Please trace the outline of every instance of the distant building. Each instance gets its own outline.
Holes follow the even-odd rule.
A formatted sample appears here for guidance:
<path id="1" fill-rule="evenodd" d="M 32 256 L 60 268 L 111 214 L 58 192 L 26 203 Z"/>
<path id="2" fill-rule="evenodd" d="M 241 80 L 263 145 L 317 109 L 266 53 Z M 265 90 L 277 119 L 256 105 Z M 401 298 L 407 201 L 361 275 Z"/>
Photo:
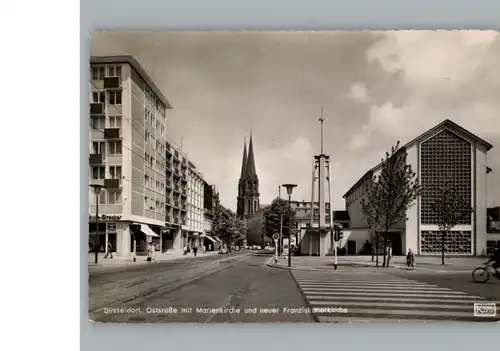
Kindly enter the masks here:
<path id="1" fill-rule="evenodd" d="M 437 195 L 437 191 L 443 184 L 443 180 L 447 177 L 453 180 L 455 188 L 471 200 L 472 214 L 463 218 L 447 237 L 445 245 L 446 254 L 457 255 L 479 255 L 486 252 L 487 241 L 500 240 L 492 234 L 487 234 L 486 217 L 487 174 L 491 172 L 486 163 L 487 153 L 493 146 L 450 120 L 446 120 L 403 146 L 401 150 L 407 152 L 407 162 L 417 174 L 423 190 L 421 195 L 407 213 L 407 219 L 391 228 L 389 235 L 394 255 L 404 255 L 409 248 L 418 255 L 439 255 L 442 249 L 437 214 L 433 212 L 431 206 Z M 361 209 L 361 201 L 366 195 L 372 184 L 374 176 L 378 176 L 381 171 L 381 163 L 365 173 L 345 194 L 346 208 L 350 216 L 351 226 L 351 240 L 355 240 L 358 247 L 367 241 L 373 243 L 373 238 Z"/>

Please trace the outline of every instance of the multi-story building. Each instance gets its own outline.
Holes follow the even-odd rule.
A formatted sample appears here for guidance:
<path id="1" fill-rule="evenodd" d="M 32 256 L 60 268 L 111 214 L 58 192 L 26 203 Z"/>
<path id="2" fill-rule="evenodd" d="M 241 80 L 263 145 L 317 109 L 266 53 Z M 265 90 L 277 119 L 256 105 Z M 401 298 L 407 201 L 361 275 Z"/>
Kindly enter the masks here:
<path id="1" fill-rule="evenodd" d="M 479 255 L 485 252 L 488 238 L 486 223 L 487 174 L 492 170 L 487 167 L 487 152 L 494 146 L 449 120 L 446 120 L 403 146 L 400 150 L 407 153 L 407 163 L 417 175 L 423 191 L 415 203 L 407 212 L 407 219 L 391 228 L 389 235 L 394 255 L 404 255 L 409 248 L 418 255 L 438 255 L 442 247 L 438 225 L 439 219 L 437 214 L 432 211 L 432 204 L 435 200 L 439 189 L 447 179 L 451 179 L 455 189 L 470 199 L 470 205 L 473 210 L 472 214 L 463 217 L 446 238 L 445 249 L 446 254 L 457 255 Z M 356 241 L 358 247 L 367 241 L 373 244 L 373 238 L 361 209 L 361 202 L 370 188 L 374 176 L 378 176 L 381 171 L 381 164 L 371 169 L 348 190 L 344 196 L 351 222 L 350 239 Z"/>
<path id="2" fill-rule="evenodd" d="M 204 195 L 203 199 L 204 207 L 204 215 L 203 240 L 203 245 L 207 251 L 211 251 L 217 249 L 220 241 L 212 235 L 213 223 L 215 213 L 216 199 L 217 193 L 214 185 L 210 185 L 204 180 Z"/>
<path id="3" fill-rule="evenodd" d="M 188 160 L 186 155 L 181 153 L 178 148 L 171 142 L 166 142 L 165 146 L 166 162 L 166 203 L 165 222 L 168 229 L 163 247 L 163 251 L 170 251 L 181 252 L 187 243 L 183 238 L 187 237 L 188 227 L 188 204 L 187 200 L 188 188 L 188 175 L 187 171 L 188 165 Z"/>
<path id="4" fill-rule="evenodd" d="M 95 222 L 96 208 L 95 195 L 89 186 L 89 241 L 92 246 L 98 239 L 100 251 L 104 251 L 110 241 L 118 256 L 129 256 L 133 251 L 135 241 L 137 253 L 142 253 L 146 248 L 146 243 L 153 240 L 160 240 L 165 221 L 165 159 L 166 113 L 171 107 L 167 99 L 139 63 L 131 56 L 109 56 L 105 57 L 92 57 L 90 61 L 91 75 L 90 80 L 89 183 L 99 182 L 105 186 L 99 197 L 99 227 L 97 232 Z"/>
<path id="5" fill-rule="evenodd" d="M 204 224 L 204 182 L 202 173 L 200 172 L 192 162 L 188 161 L 187 174 L 187 203 L 188 207 L 187 222 L 187 245 L 201 247 L 203 243 L 201 236 L 203 232 Z"/>

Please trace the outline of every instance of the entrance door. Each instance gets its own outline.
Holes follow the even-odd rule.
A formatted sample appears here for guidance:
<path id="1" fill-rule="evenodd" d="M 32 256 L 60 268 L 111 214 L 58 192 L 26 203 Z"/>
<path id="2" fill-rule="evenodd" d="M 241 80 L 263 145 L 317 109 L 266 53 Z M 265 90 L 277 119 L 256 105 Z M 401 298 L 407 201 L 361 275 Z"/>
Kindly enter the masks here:
<path id="1" fill-rule="evenodd" d="M 389 239 L 392 245 L 392 255 L 395 256 L 399 256 L 403 255 L 402 248 L 402 238 L 401 233 L 397 232 L 390 232 L 389 235 Z"/>
<path id="2" fill-rule="evenodd" d="M 348 240 L 347 243 L 347 254 L 350 255 L 355 255 L 357 253 L 356 246 L 356 241 L 354 240 Z"/>

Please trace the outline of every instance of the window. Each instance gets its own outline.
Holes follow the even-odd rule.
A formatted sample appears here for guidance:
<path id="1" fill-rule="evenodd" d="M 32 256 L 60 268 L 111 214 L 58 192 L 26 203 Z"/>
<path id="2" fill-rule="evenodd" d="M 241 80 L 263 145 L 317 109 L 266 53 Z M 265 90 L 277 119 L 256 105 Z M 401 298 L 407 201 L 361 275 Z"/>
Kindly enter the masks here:
<path id="1" fill-rule="evenodd" d="M 145 209 L 149 209 L 148 205 L 149 199 L 146 195 L 144 198 L 144 207 Z"/>
<path id="2" fill-rule="evenodd" d="M 105 127 L 105 117 L 91 117 L 91 126 L 92 130 L 103 130 Z"/>
<path id="3" fill-rule="evenodd" d="M 95 80 L 99 80 L 104 78 L 105 74 L 105 67 L 103 66 L 101 67 L 93 67 L 92 70 L 92 79 Z"/>
<path id="4" fill-rule="evenodd" d="M 108 204 L 113 204 L 111 205 L 117 204 L 121 204 L 121 191 L 108 191 Z"/>
<path id="5" fill-rule="evenodd" d="M 107 192 L 106 188 L 105 190 L 104 188 L 101 192 L 101 193 L 99 197 L 99 204 L 106 204 Z"/>
<path id="6" fill-rule="evenodd" d="M 110 105 L 121 105 L 122 103 L 122 96 L 120 91 L 110 91 L 112 92 L 108 92 L 108 100 Z"/>
<path id="7" fill-rule="evenodd" d="M 121 77 L 121 66 L 108 66 L 108 77 Z"/>
<path id="8" fill-rule="evenodd" d="M 122 117 L 120 116 L 110 116 L 109 119 L 109 127 L 112 128 L 120 128 L 121 126 L 122 121 Z"/>
<path id="9" fill-rule="evenodd" d="M 105 167 L 103 166 L 96 166 L 92 167 L 92 179 L 105 179 Z"/>
<path id="10" fill-rule="evenodd" d="M 144 133 L 145 141 L 145 142 L 149 144 L 149 133 L 146 129 Z"/>
<path id="11" fill-rule="evenodd" d="M 122 175 L 122 167 L 120 166 L 110 166 L 109 169 L 110 178 L 113 179 L 121 179 Z"/>
<path id="12" fill-rule="evenodd" d="M 113 155 L 118 155 L 122 154 L 122 141 L 120 140 L 116 140 L 118 141 L 110 141 L 108 145 L 108 154 Z"/>
<path id="13" fill-rule="evenodd" d="M 104 103 L 105 101 L 105 92 L 100 91 L 98 92 L 94 91 L 93 93 L 92 91 L 92 102 L 95 103 Z"/>
<path id="14" fill-rule="evenodd" d="M 105 155 L 105 147 L 106 143 L 103 141 L 95 141 L 93 142 L 92 143 L 92 153 L 95 154 L 101 154 Z"/>
<path id="15" fill-rule="evenodd" d="M 150 188 L 150 177 L 147 175 L 145 175 L 144 178 L 144 183 L 146 188 Z"/>

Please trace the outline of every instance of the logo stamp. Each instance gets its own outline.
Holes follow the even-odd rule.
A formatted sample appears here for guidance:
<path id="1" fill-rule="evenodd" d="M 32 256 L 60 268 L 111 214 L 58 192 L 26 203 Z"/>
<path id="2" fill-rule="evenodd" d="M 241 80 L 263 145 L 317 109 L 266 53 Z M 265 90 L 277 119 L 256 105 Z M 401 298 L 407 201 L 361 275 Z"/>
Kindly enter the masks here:
<path id="1" fill-rule="evenodd" d="M 474 316 L 477 317 L 496 317 L 496 304 L 494 303 L 474 303 Z"/>

